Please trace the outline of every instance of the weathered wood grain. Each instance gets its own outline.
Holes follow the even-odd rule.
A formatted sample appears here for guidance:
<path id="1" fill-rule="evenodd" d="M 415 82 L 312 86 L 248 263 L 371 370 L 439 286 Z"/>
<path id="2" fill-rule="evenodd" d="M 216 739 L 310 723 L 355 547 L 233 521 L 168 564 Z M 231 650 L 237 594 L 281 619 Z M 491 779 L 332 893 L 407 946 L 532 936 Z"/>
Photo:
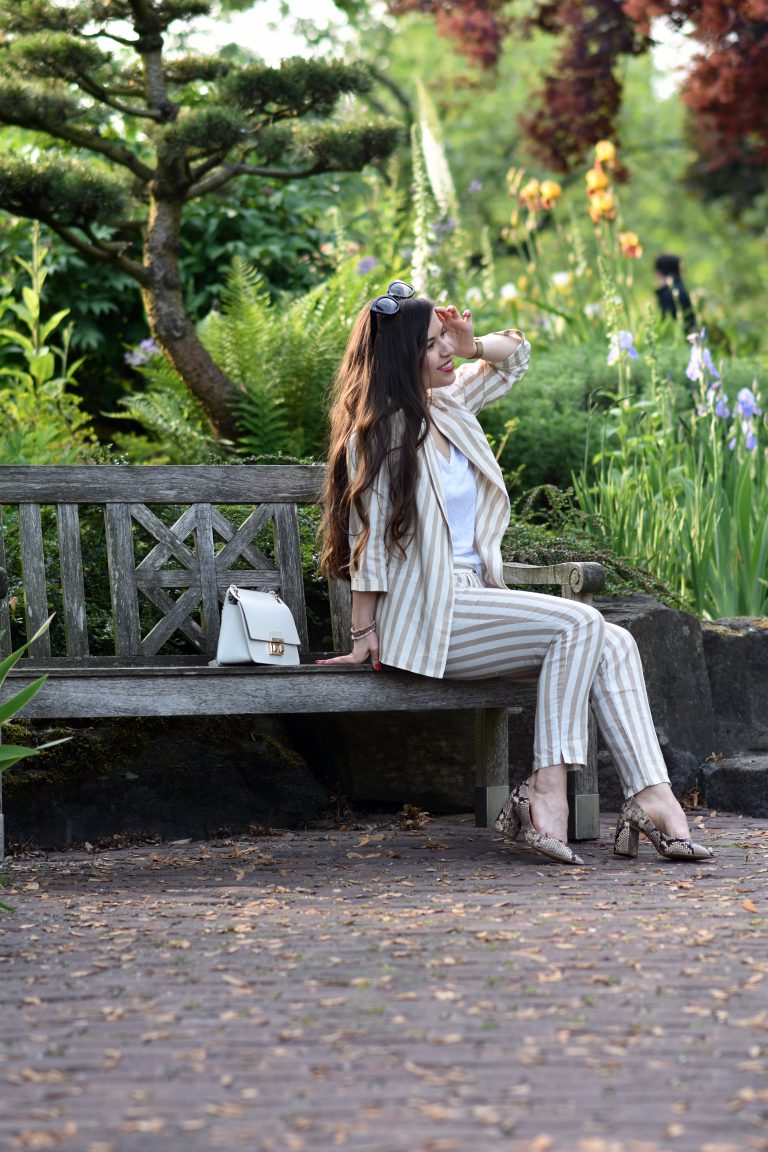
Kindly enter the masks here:
<path id="1" fill-rule="evenodd" d="M 329 596 L 331 616 L 333 645 L 335 650 L 340 653 L 350 652 L 351 646 L 350 634 L 352 621 L 351 602 L 351 589 L 349 581 L 339 579 L 329 581 Z"/>
<path id="2" fill-rule="evenodd" d="M 300 543 L 299 524 L 296 506 L 291 505 L 276 506 L 274 511 L 276 555 L 281 576 L 281 596 L 291 610 L 301 639 L 300 651 L 307 651 L 309 644 Z"/>
<path id="3" fill-rule="evenodd" d="M 73 657 L 87 656 L 89 651 L 86 608 L 80 535 L 79 507 L 72 504 L 58 504 L 57 509 L 57 518 L 63 611 L 67 650 Z"/>
<path id="4" fill-rule="evenodd" d="M 137 591 L 134 576 L 134 557 L 130 505 L 109 503 L 105 507 L 105 516 L 108 564 L 112 598 L 116 653 L 121 655 L 134 656 L 141 654 L 141 641 Z"/>
<path id="5" fill-rule="evenodd" d="M 0 467 L 0 504 L 65 502 L 86 504 L 115 503 L 209 503 L 214 504 L 315 503 L 319 500 L 325 473 L 325 465 L 270 465 L 180 466 L 95 465 L 91 466 L 38 466 Z"/>
<path id="6" fill-rule="evenodd" d="M 489 707 L 506 709 L 515 690 L 501 678 L 469 681 L 431 679 L 400 672 L 375 673 L 367 666 L 341 668 L 306 666 L 276 669 L 252 666 L 217 668 L 203 666 L 175 668 L 171 657 L 163 658 L 163 666 L 92 668 L 84 670 L 51 670 L 44 690 L 28 704 L 22 714 L 31 718 L 58 718 L 126 716 L 211 715 L 402 711 L 425 710 L 460 710 Z M 34 678 L 33 669 L 25 667 L 9 676 L 0 699 Z"/>
<path id="7" fill-rule="evenodd" d="M 49 614 L 46 580 L 46 573 L 40 508 L 35 505 L 19 505 L 20 547 L 27 637 L 31 638 L 47 619 Z M 31 658 L 43 658 L 50 655 L 51 651 L 49 630 L 46 631 L 30 644 L 29 653 Z"/>
<path id="8" fill-rule="evenodd" d="M 11 650 L 10 615 L 6 589 L 0 599 L 0 656 L 4 657 L 10 654 Z M 0 504 L 0 566 L 7 575 L 4 535 L 4 517 L 5 509 Z"/>

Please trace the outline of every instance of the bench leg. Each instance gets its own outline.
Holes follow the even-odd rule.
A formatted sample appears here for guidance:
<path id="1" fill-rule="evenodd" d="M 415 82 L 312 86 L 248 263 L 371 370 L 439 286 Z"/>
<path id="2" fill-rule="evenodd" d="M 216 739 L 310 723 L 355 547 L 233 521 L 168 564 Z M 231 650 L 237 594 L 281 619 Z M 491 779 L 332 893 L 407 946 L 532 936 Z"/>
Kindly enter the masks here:
<path id="1" fill-rule="evenodd" d="M 568 830 L 569 841 L 595 840 L 600 836 L 597 752 L 597 726 L 594 716 L 590 710 L 588 762 L 584 768 L 568 774 L 569 825 Z"/>
<path id="2" fill-rule="evenodd" d="M 475 820 L 477 827 L 489 827 L 493 824 L 509 794 L 508 732 L 507 709 L 476 710 L 475 717 L 476 767 Z"/>

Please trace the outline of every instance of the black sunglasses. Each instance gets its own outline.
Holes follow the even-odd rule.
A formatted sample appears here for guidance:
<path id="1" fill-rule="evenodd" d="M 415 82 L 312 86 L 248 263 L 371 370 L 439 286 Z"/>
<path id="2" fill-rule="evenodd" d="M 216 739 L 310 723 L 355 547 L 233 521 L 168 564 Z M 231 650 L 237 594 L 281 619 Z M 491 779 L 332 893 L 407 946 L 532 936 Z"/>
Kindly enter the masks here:
<path id="1" fill-rule="evenodd" d="M 402 281 L 396 280 L 388 284 L 387 293 L 376 298 L 370 305 L 370 312 L 387 315 L 394 315 L 400 310 L 400 301 L 412 297 L 415 293 L 414 288 Z"/>

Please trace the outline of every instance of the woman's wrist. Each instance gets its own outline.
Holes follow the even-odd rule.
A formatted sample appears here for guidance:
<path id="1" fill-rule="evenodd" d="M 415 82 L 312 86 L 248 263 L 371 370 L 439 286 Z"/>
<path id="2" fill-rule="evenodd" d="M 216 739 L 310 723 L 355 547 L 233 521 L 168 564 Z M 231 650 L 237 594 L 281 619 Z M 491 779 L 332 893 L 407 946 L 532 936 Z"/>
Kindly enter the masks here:
<path id="1" fill-rule="evenodd" d="M 351 626 L 351 638 L 353 643 L 366 638 L 375 633 L 377 628 L 375 619 L 358 627 Z"/>

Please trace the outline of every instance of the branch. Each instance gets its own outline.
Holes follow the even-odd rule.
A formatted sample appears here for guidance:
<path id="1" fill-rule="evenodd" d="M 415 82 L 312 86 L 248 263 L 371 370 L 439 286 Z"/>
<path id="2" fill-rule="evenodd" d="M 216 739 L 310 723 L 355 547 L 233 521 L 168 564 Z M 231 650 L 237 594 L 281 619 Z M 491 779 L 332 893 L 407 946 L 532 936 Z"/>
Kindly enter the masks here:
<path id="1" fill-rule="evenodd" d="M 228 165 L 219 172 L 204 180 L 192 185 L 188 191 L 188 199 L 195 199 L 203 196 L 221 187 L 237 176 L 248 175 L 284 180 L 301 179 L 320 173 L 324 170 L 322 165 L 318 163 L 303 169 L 282 169 L 250 165 L 240 163 Z"/>
<path id="2" fill-rule="evenodd" d="M 101 29 L 99 31 L 91 33 L 79 31 L 78 34 L 81 38 L 94 40 L 109 39 L 123 46 L 135 50 L 136 42 Z"/>
<path id="3" fill-rule="evenodd" d="M 68 244 L 88 258 L 97 262 L 106 263 L 123 271 L 143 286 L 148 285 L 148 277 L 144 266 L 121 255 L 114 245 L 106 245 L 95 239 L 88 241 L 75 231 L 48 218 L 44 222 Z"/>
<path id="4" fill-rule="evenodd" d="M 80 75 L 75 82 L 79 88 L 91 95 L 102 104 L 129 116 L 150 119 L 160 123 L 162 116 L 157 111 L 149 108 L 129 105 L 110 97 L 109 93 L 102 87 L 94 83 L 86 76 Z M 61 77 L 66 81 L 68 77 Z"/>
<path id="5" fill-rule="evenodd" d="M 140 180 L 145 183 L 151 181 L 154 175 L 153 170 L 143 163 L 131 152 L 120 144 L 104 139 L 97 134 L 93 134 L 75 129 L 67 128 L 63 125 L 56 128 L 48 125 L 36 129 L 55 137 L 66 140 L 88 150 L 107 156 L 117 164 L 128 169 Z"/>

